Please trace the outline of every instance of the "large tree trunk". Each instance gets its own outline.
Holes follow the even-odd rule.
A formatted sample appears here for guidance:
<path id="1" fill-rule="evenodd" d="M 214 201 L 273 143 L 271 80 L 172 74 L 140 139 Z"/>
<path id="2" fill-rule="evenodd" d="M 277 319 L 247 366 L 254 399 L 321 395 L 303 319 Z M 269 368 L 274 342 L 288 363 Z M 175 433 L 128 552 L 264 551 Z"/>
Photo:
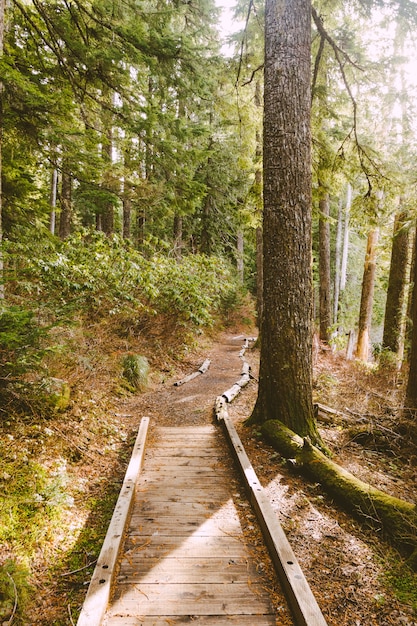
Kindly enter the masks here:
<path id="1" fill-rule="evenodd" d="M 399 499 L 383 492 L 362 481 L 328 458 L 309 441 L 298 436 L 279 421 L 269 421 L 263 425 L 262 432 L 276 449 L 285 457 L 293 460 L 293 464 L 307 473 L 351 512 L 360 517 L 364 518 L 366 522 L 382 529 L 398 546 L 403 548 L 409 554 L 415 552 L 417 548 L 417 514 L 416 505 Z"/>
<path id="2" fill-rule="evenodd" d="M 330 337 L 331 315 L 331 300 L 330 287 L 331 283 L 330 264 L 330 204 L 328 192 L 321 199 L 319 205 L 320 210 L 319 229 L 319 299 L 320 321 L 320 339 L 325 342 L 328 342 Z"/>
<path id="3" fill-rule="evenodd" d="M 358 336 L 356 352 L 356 358 L 364 361 L 368 361 L 370 332 L 372 317 L 373 298 L 376 269 L 376 250 L 379 234 L 379 228 L 372 228 L 368 235 L 363 277 L 359 319 Z"/>
<path id="4" fill-rule="evenodd" d="M 407 278 L 407 274 L 409 251 L 409 231 L 407 226 L 408 216 L 407 212 L 399 210 L 395 218 L 390 269 L 385 312 L 383 339 L 383 347 L 388 348 L 395 353 L 399 353 L 401 348 L 402 328 L 404 309 L 404 302 Z"/>
<path id="5" fill-rule="evenodd" d="M 65 163 L 63 165 L 61 185 L 61 193 L 60 204 L 61 208 L 59 228 L 59 236 L 62 240 L 70 236 L 72 220 L 72 179 L 71 174 L 68 170 Z"/>
<path id="6" fill-rule="evenodd" d="M 312 288 L 311 265 L 311 180 L 310 91 L 311 5 L 309 0 L 298 0 L 288 3 L 283 0 L 267 0 L 265 20 L 264 159 L 264 205 L 263 238 L 264 250 L 263 265 L 264 281 L 259 393 L 251 421 L 263 422 L 269 419 L 279 419 L 301 435 L 309 435 L 315 440 L 319 440 L 313 412 L 312 395 Z"/>

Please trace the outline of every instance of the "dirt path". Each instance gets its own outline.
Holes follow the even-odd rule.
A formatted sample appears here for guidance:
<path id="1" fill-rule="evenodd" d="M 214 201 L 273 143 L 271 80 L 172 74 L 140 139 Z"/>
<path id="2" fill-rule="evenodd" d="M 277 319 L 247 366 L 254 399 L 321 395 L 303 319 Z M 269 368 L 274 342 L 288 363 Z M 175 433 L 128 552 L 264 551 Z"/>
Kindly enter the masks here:
<path id="1" fill-rule="evenodd" d="M 206 424 L 212 422 L 215 397 L 223 393 L 239 378 L 242 365 L 239 353 L 244 341 L 244 335 L 230 335 L 224 334 L 218 343 L 213 346 L 183 372 L 184 376 L 196 370 L 207 357 L 211 362 L 208 371 L 183 385 L 175 386 L 174 383 L 181 379 L 182 375 L 177 373 L 164 381 L 155 389 L 141 396 L 137 396 L 128 402 L 127 410 L 131 413 L 137 410 L 148 415 L 151 419 L 151 425 L 168 426 L 181 426 Z"/>

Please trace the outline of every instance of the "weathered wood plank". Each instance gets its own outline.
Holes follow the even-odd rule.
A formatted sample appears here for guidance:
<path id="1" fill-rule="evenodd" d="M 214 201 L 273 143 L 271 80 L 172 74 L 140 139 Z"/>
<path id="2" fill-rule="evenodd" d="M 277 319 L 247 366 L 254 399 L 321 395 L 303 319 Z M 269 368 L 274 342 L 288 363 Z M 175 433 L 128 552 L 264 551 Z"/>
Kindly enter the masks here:
<path id="1" fill-rule="evenodd" d="M 168 427 L 162 426 L 158 427 L 158 435 L 161 439 L 165 434 L 170 434 L 184 437 L 188 435 L 193 435 L 212 434 L 217 432 L 216 426 L 211 424 L 206 425 L 201 425 L 197 427 L 193 426 L 172 427 L 166 426 Z"/>
<path id="2" fill-rule="evenodd" d="M 216 502 L 220 505 L 230 498 L 230 491 L 223 487 L 215 485 L 210 489 L 209 484 L 197 487 L 192 486 L 183 488 L 176 486 L 170 488 L 165 484 L 156 489 L 155 486 L 150 487 L 138 488 L 136 492 L 138 499 L 145 498 L 152 498 L 153 501 L 163 501 L 170 502 L 174 501 L 189 502 Z"/>
<path id="3" fill-rule="evenodd" d="M 165 455 L 156 455 L 147 459 L 147 465 L 148 471 L 153 471 L 158 469 L 158 467 L 163 467 L 170 466 L 174 469 L 188 466 L 197 468 L 214 469 L 218 467 L 226 469 L 227 465 L 224 460 L 224 456 L 218 454 L 213 456 L 203 457 L 200 455 L 191 456 L 182 458 L 177 455 L 172 457 Z"/>
<path id="4" fill-rule="evenodd" d="M 238 535 L 243 532 L 237 515 L 232 518 L 224 516 L 223 519 L 204 518 L 200 520 L 193 517 L 188 518 L 183 516 L 179 517 L 159 516 L 153 517 L 135 516 L 131 519 L 131 534 L 139 534 L 142 536 L 158 535 L 188 536 L 192 534 L 195 536 L 211 536 Z"/>
<path id="5" fill-rule="evenodd" d="M 152 454 L 152 458 L 168 457 L 172 459 L 179 457 L 213 457 L 221 456 L 222 452 L 218 447 L 202 446 L 196 446 L 193 444 L 187 444 L 181 441 L 182 446 L 187 446 L 185 447 L 181 447 L 177 444 L 174 448 L 174 445 L 166 446 L 159 446 L 155 448 Z"/>
<path id="6" fill-rule="evenodd" d="M 176 557 L 163 559 L 145 559 L 141 558 L 129 561 L 125 557 L 122 561 L 119 574 L 117 580 L 119 584 L 154 583 L 186 583 L 191 581 L 197 583 L 239 583 L 254 580 L 257 574 L 254 564 L 245 558 L 232 558 L 226 557 L 220 558 L 216 556 L 208 559 Z"/>
<path id="7" fill-rule="evenodd" d="M 199 616 L 195 615 L 189 616 L 174 616 L 170 615 L 145 617 L 135 617 L 119 616 L 115 615 L 106 620 L 103 626 L 191 626 L 223 626 L 277 626 L 275 615 L 258 615 L 241 615 L 237 616 L 231 615 L 224 616 L 220 615 L 208 616 Z"/>
<path id="8" fill-rule="evenodd" d="M 214 554 L 219 557 L 240 558 L 247 557 L 249 553 L 247 548 L 241 537 L 208 537 L 190 536 L 186 538 L 171 536 L 170 537 L 162 536 L 142 537 L 129 532 L 129 536 L 126 541 L 126 547 L 125 554 L 127 558 L 139 555 L 143 558 L 165 558 L 168 556 L 197 557 L 201 559 L 211 558 Z"/>
<path id="9" fill-rule="evenodd" d="M 225 483 L 234 486 L 236 493 L 239 489 L 239 482 L 230 478 L 230 471 L 228 475 L 228 481 L 224 477 L 228 474 L 223 472 L 220 484 L 217 477 L 216 483 L 213 480 L 213 472 L 210 470 L 206 472 L 194 472 L 190 478 L 190 472 L 186 470 L 182 472 L 173 472 L 171 468 L 170 471 L 160 472 L 154 472 L 143 477 L 137 487 L 137 493 L 141 493 L 141 491 L 151 487 L 160 486 L 162 487 L 170 485 L 174 490 L 178 488 L 182 489 L 189 487 L 190 483 L 196 488 L 206 489 L 212 486 L 216 489 L 218 485 L 220 490 Z"/>
<path id="10" fill-rule="evenodd" d="M 270 613 L 270 600 L 269 596 L 260 584 L 237 583 L 225 584 L 174 584 L 168 583 L 161 586 L 157 584 L 141 583 L 130 586 L 122 585 L 117 587 L 109 614 L 131 615 L 137 613 L 149 616 L 165 614 L 181 616 L 188 615 L 226 615 L 231 614 L 235 615 L 265 613 Z"/>
<path id="11" fill-rule="evenodd" d="M 207 518 L 218 511 L 221 508 L 217 502 L 165 502 L 156 501 L 151 498 L 147 499 L 144 498 L 137 502 L 137 510 L 141 515 L 154 517 L 158 516 L 167 515 L 171 517 L 176 517 L 183 515 L 188 517 L 197 516 L 198 519 Z"/>

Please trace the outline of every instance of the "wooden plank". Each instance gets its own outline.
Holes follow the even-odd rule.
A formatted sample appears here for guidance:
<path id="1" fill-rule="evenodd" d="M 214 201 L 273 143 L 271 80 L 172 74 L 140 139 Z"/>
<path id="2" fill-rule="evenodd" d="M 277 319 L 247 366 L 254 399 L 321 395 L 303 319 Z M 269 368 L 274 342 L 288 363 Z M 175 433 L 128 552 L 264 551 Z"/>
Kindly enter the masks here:
<path id="1" fill-rule="evenodd" d="M 154 449 L 152 455 L 153 460 L 163 457 L 168 457 L 172 459 L 175 459 L 179 457 L 217 457 L 222 455 L 222 451 L 218 447 L 198 446 L 182 444 L 187 447 L 181 447 L 170 444 L 169 446 L 159 446 Z"/>
<path id="2" fill-rule="evenodd" d="M 104 622 L 103 626 L 191 626 L 224 626 L 277 626 L 275 615 L 258 615 L 241 615 L 237 616 L 231 615 L 224 616 L 220 615 L 210 616 L 175 616 L 169 615 L 161 616 L 141 617 L 115 616 L 110 617 Z"/>
<path id="3" fill-rule="evenodd" d="M 160 438 L 167 434 L 182 436 L 190 435 L 193 436 L 196 434 L 210 434 L 218 432 L 215 425 L 210 424 L 194 427 L 196 426 L 166 427 L 164 426 L 158 427 L 158 434 Z"/>
<path id="4" fill-rule="evenodd" d="M 199 478 L 207 478 L 212 480 L 216 477 L 230 477 L 230 470 L 223 463 L 221 466 L 217 465 L 214 472 L 213 467 L 207 467 L 205 463 L 203 467 L 184 465 L 180 467 L 174 467 L 168 464 L 167 465 L 155 464 L 155 467 L 150 472 L 150 468 L 147 462 L 143 477 L 144 482 L 149 480 L 154 481 L 167 476 L 171 476 L 175 479 L 181 477 L 185 478 L 191 476 Z"/>
<path id="5" fill-rule="evenodd" d="M 155 501 L 151 498 L 149 499 L 141 499 L 137 504 L 137 510 L 141 515 L 154 517 L 157 516 L 167 515 L 171 517 L 178 517 L 182 515 L 190 517 L 194 515 L 196 518 L 201 519 L 201 517 L 209 517 L 222 507 L 216 502 L 163 502 Z"/>
<path id="6" fill-rule="evenodd" d="M 165 435 L 156 442 L 154 449 L 158 449 L 162 447 L 167 447 L 177 445 L 180 443 L 185 446 L 190 444 L 190 442 L 194 445 L 207 445 L 220 449 L 221 447 L 218 434 L 214 433 L 210 434 L 201 434 L 197 433 L 194 435 L 185 437 L 182 435 L 169 434 Z"/>
<path id="7" fill-rule="evenodd" d="M 230 492 L 226 488 L 214 485 L 210 488 L 208 484 L 196 487 L 192 486 L 183 488 L 176 486 L 170 488 L 165 484 L 156 489 L 154 485 L 143 488 L 138 488 L 136 491 L 138 499 L 145 498 L 152 498 L 153 501 L 163 501 L 170 502 L 174 501 L 189 502 L 216 502 L 221 505 L 230 498 Z"/>
<path id="8" fill-rule="evenodd" d="M 192 535 L 186 538 L 172 536 L 168 537 L 164 536 L 143 537 L 130 534 L 126 541 L 126 545 L 125 554 L 128 559 L 138 554 L 143 558 L 165 558 L 169 555 L 173 557 L 177 556 L 188 557 L 193 557 L 202 559 L 209 558 L 215 555 L 219 557 L 238 558 L 244 558 L 248 556 L 248 550 L 242 538 L 230 537 L 200 537 Z"/>
<path id="9" fill-rule="evenodd" d="M 214 519 L 211 517 L 207 519 L 196 519 L 194 516 L 190 518 L 182 516 L 178 517 L 165 516 L 149 517 L 135 515 L 131 520 L 131 533 L 143 536 L 159 535 L 184 536 L 188 536 L 192 533 L 195 536 L 236 536 L 242 533 L 240 522 L 237 516 L 232 519 L 229 517 L 222 519 Z"/>
<path id="10" fill-rule="evenodd" d="M 76 626 L 99 626 L 103 617 L 109 600 L 111 586 L 121 545 L 133 499 L 135 485 L 143 463 L 147 435 L 150 418 L 144 417 L 141 422 L 138 434 L 115 508 L 87 593 L 78 621 Z"/>
<path id="11" fill-rule="evenodd" d="M 139 493 L 153 487 L 159 487 L 163 488 L 171 484 L 172 490 L 188 488 L 191 482 L 193 487 L 205 490 L 216 487 L 221 485 L 228 484 L 234 486 L 237 493 L 239 489 L 238 481 L 234 480 L 230 480 L 230 473 L 222 473 L 220 481 L 218 473 L 215 478 L 211 470 L 204 472 L 193 472 L 191 476 L 189 471 L 172 473 L 172 467 L 170 472 L 154 472 L 143 477 L 135 490 Z M 229 481 L 224 480 L 226 475 Z"/>
<path id="12" fill-rule="evenodd" d="M 140 583 L 132 586 L 121 585 L 117 587 L 109 614 L 131 615 L 137 613 L 149 616 L 165 614 L 181 616 L 188 615 L 226 615 L 231 614 L 238 615 L 245 614 L 270 613 L 270 597 L 261 584 L 252 583 L 210 584 L 201 583 L 189 584 L 177 584 L 165 583 L 162 588 L 159 584 Z"/>
<path id="13" fill-rule="evenodd" d="M 176 456 L 175 461 L 168 456 L 166 457 L 161 456 L 159 457 L 152 458 L 147 459 L 147 467 L 148 471 L 156 471 L 158 468 L 171 467 L 174 472 L 179 468 L 186 467 L 201 468 L 208 469 L 212 471 L 218 469 L 228 469 L 223 459 L 217 458 L 217 456 L 207 457 L 203 459 L 199 456 L 183 457 L 185 458 L 177 457 Z"/>
<path id="14" fill-rule="evenodd" d="M 247 558 L 232 558 L 226 557 L 220 558 L 216 556 L 203 561 L 199 558 L 193 558 L 175 557 L 163 559 L 140 559 L 128 561 L 125 557 L 122 561 L 119 574 L 117 580 L 119 584 L 135 584 L 139 582 L 148 583 L 186 583 L 191 581 L 197 583 L 219 583 L 245 582 L 249 579 L 253 580 L 257 575 L 255 566 Z"/>
<path id="15" fill-rule="evenodd" d="M 230 418 L 226 417 L 222 422 L 240 468 L 260 524 L 265 540 L 267 544 L 275 567 L 285 591 L 296 620 L 298 626 L 328 626 L 285 534 L 259 481 Z"/>

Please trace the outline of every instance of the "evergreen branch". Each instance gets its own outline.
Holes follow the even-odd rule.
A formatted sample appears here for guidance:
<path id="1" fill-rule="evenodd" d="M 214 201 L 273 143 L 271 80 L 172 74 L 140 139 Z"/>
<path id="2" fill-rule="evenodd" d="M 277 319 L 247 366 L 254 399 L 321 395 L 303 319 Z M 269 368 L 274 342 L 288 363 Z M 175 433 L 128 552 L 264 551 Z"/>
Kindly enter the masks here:
<path id="1" fill-rule="evenodd" d="M 263 70 L 264 68 L 264 63 L 263 63 L 253 70 L 250 78 L 241 85 L 244 86 L 245 86 L 251 83 L 253 80 L 257 72 Z"/>
<path id="2" fill-rule="evenodd" d="M 312 82 L 311 93 L 311 99 L 313 100 L 315 93 L 315 88 L 318 76 L 319 69 L 322 56 L 326 39 L 323 35 L 320 35 L 320 40 L 319 49 L 317 55 L 315 59 L 314 69 Z"/>
<path id="3" fill-rule="evenodd" d="M 362 71 L 364 70 L 351 59 L 347 53 L 339 47 L 324 27 L 323 21 L 316 11 L 312 6 L 312 16 L 321 38 L 319 53 L 321 58 L 322 50 L 322 43 L 327 42 L 333 51 L 340 70 L 341 76 L 350 100 L 352 104 L 353 116 L 353 124 L 352 129 L 343 143 L 350 138 L 353 132 L 354 140 L 358 155 L 360 167 L 366 178 L 368 187 L 366 197 L 371 197 L 372 189 L 371 175 L 367 163 L 379 174 L 383 176 L 375 162 L 362 145 L 358 136 L 357 127 L 357 112 L 358 106 L 345 72 L 345 62 Z M 316 60 L 314 81 L 317 77 L 316 68 L 318 73 L 317 58 Z M 342 145 L 338 152 L 343 152 L 343 144 Z"/>
<path id="4" fill-rule="evenodd" d="M 312 6 L 312 15 L 314 22 L 321 37 L 326 40 L 337 55 L 339 61 L 341 54 L 347 62 L 352 66 L 359 70 L 364 71 L 364 69 L 359 64 L 352 60 L 348 53 L 341 48 L 340 47 L 329 34 L 325 28 L 322 18 L 318 14 L 315 8 Z"/>

